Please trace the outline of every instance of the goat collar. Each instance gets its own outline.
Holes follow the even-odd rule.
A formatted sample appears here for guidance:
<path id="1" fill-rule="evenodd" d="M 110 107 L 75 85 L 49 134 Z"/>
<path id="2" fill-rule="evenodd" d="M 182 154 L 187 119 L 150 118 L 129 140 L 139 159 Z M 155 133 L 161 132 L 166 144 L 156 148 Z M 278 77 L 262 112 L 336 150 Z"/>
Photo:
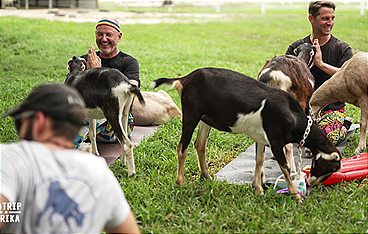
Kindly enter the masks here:
<path id="1" fill-rule="evenodd" d="M 310 53 L 310 57 L 308 63 L 307 64 L 309 67 L 309 69 L 313 67 L 314 65 L 314 61 L 313 63 L 315 53 L 313 49 Z"/>
<path id="2" fill-rule="evenodd" d="M 308 103 L 309 107 L 309 110 L 310 116 L 313 120 L 316 124 L 317 123 L 320 122 L 321 118 L 322 117 L 315 116 L 312 109 L 310 102 Z"/>
<path id="3" fill-rule="evenodd" d="M 302 147 L 305 143 L 305 141 L 308 136 L 310 132 L 313 121 L 311 117 L 309 116 L 307 116 L 308 120 L 307 126 L 304 132 L 303 137 L 299 144 L 299 147 Z"/>

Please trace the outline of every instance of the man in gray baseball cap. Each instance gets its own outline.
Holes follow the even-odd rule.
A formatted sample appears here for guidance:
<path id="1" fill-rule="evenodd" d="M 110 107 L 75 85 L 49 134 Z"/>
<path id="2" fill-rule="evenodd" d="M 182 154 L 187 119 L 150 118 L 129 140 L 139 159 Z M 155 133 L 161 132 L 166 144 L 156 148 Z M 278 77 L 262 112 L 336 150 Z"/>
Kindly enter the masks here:
<path id="1" fill-rule="evenodd" d="M 86 118 L 83 99 L 76 90 L 63 84 L 45 84 L 34 88 L 21 104 L 3 115 L 3 117 L 10 116 L 14 118 L 17 131 L 21 140 L 17 143 L 5 144 L 0 144 L 0 182 L 1 186 L 0 199 L 5 214 L 14 214 L 11 219 L 0 219 L 0 232 L 12 233 L 99 233 L 104 230 L 113 233 L 139 233 L 139 227 L 121 188 L 120 185 L 102 157 L 99 157 L 73 149 L 73 141 Z"/>
<path id="2" fill-rule="evenodd" d="M 17 131 L 21 139 L 31 140 L 35 140 L 32 132 L 32 128 L 36 120 L 42 119 L 42 120 L 46 119 L 50 120 L 50 129 L 52 129 L 57 136 L 63 135 L 68 139 L 76 136 L 79 129 L 84 123 L 86 115 L 84 109 L 85 105 L 83 100 L 77 91 L 74 89 L 62 84 L 49 84 L 41 85 L 33 89 L 31 92 L 20 105 L 4 114 L 3 117 L 10 116 L 14 118 Z"/>

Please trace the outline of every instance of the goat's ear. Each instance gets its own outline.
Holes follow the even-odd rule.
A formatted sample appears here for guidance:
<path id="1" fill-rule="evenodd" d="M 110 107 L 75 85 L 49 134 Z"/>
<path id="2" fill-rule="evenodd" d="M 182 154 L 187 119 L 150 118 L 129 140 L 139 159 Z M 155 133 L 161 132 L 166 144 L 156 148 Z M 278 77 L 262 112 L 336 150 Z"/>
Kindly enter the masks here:
<path id="1" fill-rule="evenodd" d="M 68 62 L 68 66 L 73 62 L 74 58 L 75 57 L 71 58 L 70 58 Z"/>
<path id="2" fill-rule="evenodd" d="M 311 45 L 314 52 L 316 52 L 316 47 L 313 45 Z"/>
<path id="3" fill-rule="evenodd" d="M 78 58 L 78 66 L 80 71 L 85 71 L 87 67 L 87 63 L 85 59 L 83 58 Z"/>
<path id="4" fill-rule="evenodd" d="M 70 67 L 71 63 L 72 65 L 73 59 L 71 58 L 68 62 L 67 66 L 67 70 L 71 71 L 70 70 L 71 68 Z"/>

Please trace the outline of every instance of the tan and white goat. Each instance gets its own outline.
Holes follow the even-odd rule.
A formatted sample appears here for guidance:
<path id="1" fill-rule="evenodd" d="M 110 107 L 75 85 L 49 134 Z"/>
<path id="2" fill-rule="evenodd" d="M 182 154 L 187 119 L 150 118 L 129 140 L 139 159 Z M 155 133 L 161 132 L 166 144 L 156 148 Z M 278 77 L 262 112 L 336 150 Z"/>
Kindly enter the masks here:
<path id="1" fill-rule="evenodd" d="M 158 92 L 151 92 L 143 91 L 142 94 L 146 104 L 142 105 L 136 98 L 133 102 L 132 111 L 133 116 L 135 125 L 140 126 L 145 126 L 160 125 L 170 120 L 175 117 L 181 117 L 181 112 L 168 93 L 163 90 L 159 90 Z"/>
<path id="2" fill-rule="evenodd" d="M 321 85 L 313 94 L 310 101 L 312 112 L 315 117 L 319 117 L 320 111 L 327 105 L 337 101 L 349 103 L 361 108 L 360 123 L 360 138 L 358 146 L 355 151 L 355 153 L 359 153 L 366 148 L 366 133 L 368 118 L 368 52 L 357 52 L 350 60 L 346 61 L 340 69 L 328 80 Z"/>

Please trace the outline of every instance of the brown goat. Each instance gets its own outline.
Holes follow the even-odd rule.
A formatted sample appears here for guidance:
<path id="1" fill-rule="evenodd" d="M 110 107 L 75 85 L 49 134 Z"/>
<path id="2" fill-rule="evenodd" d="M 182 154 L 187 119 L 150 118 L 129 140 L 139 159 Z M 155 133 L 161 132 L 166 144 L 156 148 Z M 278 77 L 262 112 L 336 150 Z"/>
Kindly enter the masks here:
<path id="1" fill-rule="evenodd" d="M 258 77 L 259 80 L 272 86 L 277 87 L 291 94 L 298 102 L 307 115 L 309 112 L 308 104 L 313 92 L 314 88 L 314 78 L 306 64 L 303 60 L 297 57 L 290 55 L 282 55 L 274 58 L 266 62 L 260 73 Z"/>
<path id="2" fill-rule="evenodd" d="M 357 52 L 350 60 L 346 61 L 340 69 L 328 80 L 321 85 L 313 94 L 310 101 L 312 112 L 315 117 L 318 117 L 321 110 L 327 105 L 336 101 L 347 102 L 361 108 L 360 123 L 360 138 L 358 146 L 355 151 L 357 154 L 366 148 L 366 133 L 368 118 L 368 52 Z"/>
<path id="3" fill-rule="evenodd" d="M 314 90 L 314 78 L 309 69 L 307 64 L 314 53 L 313 53 L 313 47 L 302 44 L 302 46 L 299 46 L 296 51 L 304 56 L 300 58 L 292 55 L 286 55 L 275 57 L 266 63 L 259 74 L 258 79 L 263 82 L 275 87 L 277 87 L 289 93 L 296 99 L 303 110 L 307 114 L 309 114 L 309 101 Z M 295 171 L 295 166 L 293 154 L 293 145 L 290 144 L 285 145 L 286 158 L 292 170 Z M 305 55 L 311 55 L 309 57 Z"/>

